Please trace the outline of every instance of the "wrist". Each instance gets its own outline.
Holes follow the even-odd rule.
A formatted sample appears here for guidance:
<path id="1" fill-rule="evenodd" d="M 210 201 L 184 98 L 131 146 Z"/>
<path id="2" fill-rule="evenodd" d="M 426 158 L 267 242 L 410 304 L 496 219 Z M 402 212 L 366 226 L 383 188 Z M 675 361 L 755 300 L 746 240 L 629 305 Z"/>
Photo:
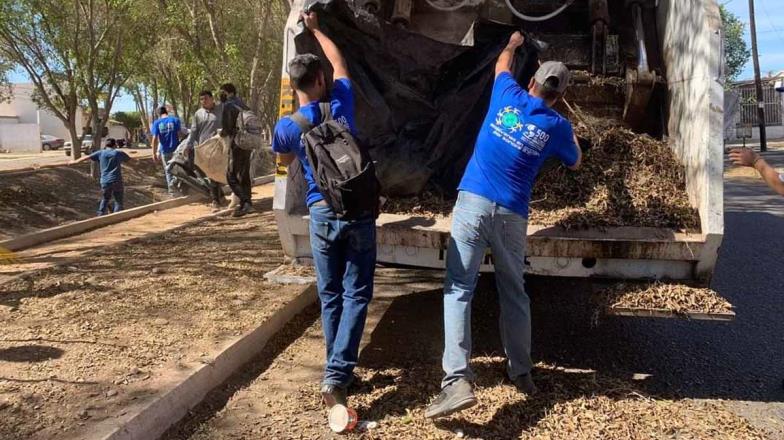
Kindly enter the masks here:
<path id="1" fill-rule="evenodd" d="M 765 164 L 764 158 L 761 155 L 757 154 L 753 160 L 751 166 L 756 169 L 760 166 Z"/>

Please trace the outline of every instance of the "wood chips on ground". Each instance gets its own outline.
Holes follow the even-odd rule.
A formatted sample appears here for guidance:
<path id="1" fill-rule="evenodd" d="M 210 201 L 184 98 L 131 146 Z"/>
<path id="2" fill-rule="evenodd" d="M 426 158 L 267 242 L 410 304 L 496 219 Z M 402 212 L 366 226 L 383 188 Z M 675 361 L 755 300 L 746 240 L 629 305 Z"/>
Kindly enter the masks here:
<path id="1" fill-rule="evenodd" d="M 42 229 L 53 227 L 65 223 L 95 217 L 100 199 L 100 187 L 97 181 L 90 176 L 90 163 L 83 163 L 72 166 L 64 166 L 0 175 L 0 239 L 8 238 Z M 148 158 L 129 161 L 123 165 L 123 171 L 125 190 L 125 208 L 129 209 L 162 200 L 165 193 L 162 167 Z"/>
<path id="2" fill-rule="evenodd" d="M 263 274 L 278 266 L 283 259 L 274 220 L 268 202 L 258 208 L 268 211 L 238 219 L 222 218 L 160 236 L 131 242 L 122 246 L 105 248 L 74 263 L 66 263 L 0 286 L 0 321 L 3 325 L 0 341 L 0 438 L 5 440 L 59 438 L 68 436 L 90 424 L 120 416 L 129 405 L 161 391 L 158 381 L 171 369 L 196 365 L 223 343 L 252 329 L 298 293 L 301 287 L 270 284 L 264 280 Z"/>
<path id="3" fill-rule="evenodd" d="M 733 313 L 733 306 L 712 289 L 695 287 L 677 283 L 656 282 L 652 283 L 620 283 L 595 293 L 595 300 L 603 309 L 622 308 L 653 310 L 664 310 L 683 315 L 690 313 L 719 314 Z"/>
<path id="4" fill-rule="evenodd" d="M 362 380 L 348 398 L 348 404 L 357 411 L 360 420 L 377 422 L 375 429 L 343 435 L 330 433 L 326 410 L 320 400 L 319 389 L 324 355 L 320 321 L 314 312 L 304 329 L 295 329 L 278 351 L 269 353 L 275 359 L 256 366 L 260 371 L 251 378 L 244 377 L 225 406 L 211 407 L 211 416 L 184 424 L 163 439 L 168 440 L 277 439 L 454 439 L 459 437 L 476 439 L 613 440 L 687 439 L 692 440 L 761 440 L 766 436 L 721 403 L 650 395 L 634 382 L 589 370 L 569 369 L 546 363 L 537 363 L 532 374 L 540 392 L 529 398 L 519 393 L 506 379 L 506 360 L 497 354 L 500 346 L 487 340 L 497 327 L 497 315 L 491 319 L 486 307 L 497 307 L 488 294 L 475 297 L 473 320 L 474 351 L 478 354 L 471 360 L 476 379 L 475 390 L 479 405 L 444 419 L 434 421 L 424 418 L 425 408 L 440 391 L 443 341 L 440 325 L 440 302 L 437 294 L 397 299 L 375 329 L 355 371 Z"/>
<path id="5" fill-rule="evenodd" d="M 573 172 L 560 165 L 542 172 L 535 184 L 530 204 L 529 224 L 554 225 L 570 229 L 595 227 L 628 226 L 667 228 L 677 230 L 699 230 L 698 213 L 690 205 L 686 191 L 684 169 L 666 143 L 644 135 L 639 135 L 605 120 L 582 116 L 592 127 L 579 123 L 575 131 L 592 142 L 592 148 L 585 154 L 582 169 Z M 432 191 L 428 191 L 417 197 L 390 199 L 382 210 L 387 213 L 433 217 L 444 217 L 450 214 L 455 201 Z"/>

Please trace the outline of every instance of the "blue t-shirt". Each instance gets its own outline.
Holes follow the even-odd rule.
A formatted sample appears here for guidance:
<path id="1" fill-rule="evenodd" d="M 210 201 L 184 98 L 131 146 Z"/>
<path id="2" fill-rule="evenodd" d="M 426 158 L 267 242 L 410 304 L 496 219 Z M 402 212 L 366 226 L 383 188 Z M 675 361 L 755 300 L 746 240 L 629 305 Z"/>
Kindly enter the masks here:
<path id="1" fill-rule="evenodd" d="M 106 186 L 118 182 L 122 182 L 122 173 L 121 164 L 130 159 L 126 153 L 116 149 L 107 148 L 95 152 L 90 155 L 90 159 L 93 161 L 99 162 L 101 175 L 100 178 L 100 182 L 101 186 Z"/>
<path id="2" fill-rule="evenodd" d="M 159 140 L 159 152 L 163 154 L 171 153 L 175 151 L 179 143 L 178 136 L 181 130 L 181 124 L 179 118 L 172 116 L 166 116 L 155 121 L 152 125 L 151 129 L 152 135 L 157 136 Z"/>
<path id="3" fill-rule="evenodd" d="M 529 95 L 508 72 L 499 75 L 494 84 L 489 110 L 477 139 L 473 153 L 458 189 L 484 197 L 527 218 L 529 202 L 534 181 L 541 166 L 548 157 L 554 155 L 568 166 L 574 166 L 578 157 L 571 124 L 562 116 L 547 106 L 543 100 Z"/>
<path id="4" fill-rule="evenodd" d="M 307 159 L 304 145 L 302 141 L 302 132 L 296 123 L 289 117 L 284 117 L 276 124 L 272 145 L 273 152 L 284 154 L 294 153 L 303 165 L 304 174 L 308 187 L 306 198 L 307 207 L 322 200 L 324 200 L 313 177 L 312 170 Z M 352 134 L 356 134 L 354 123 L 354 99 L 350 80 L 343 78 L 335 81 L 330 102 L 332 118 L 350 130 Z M 298 109 L 310 122 L 314 127 L 321 122 L 322 117 L 318 102 L 314 101 Z"/>

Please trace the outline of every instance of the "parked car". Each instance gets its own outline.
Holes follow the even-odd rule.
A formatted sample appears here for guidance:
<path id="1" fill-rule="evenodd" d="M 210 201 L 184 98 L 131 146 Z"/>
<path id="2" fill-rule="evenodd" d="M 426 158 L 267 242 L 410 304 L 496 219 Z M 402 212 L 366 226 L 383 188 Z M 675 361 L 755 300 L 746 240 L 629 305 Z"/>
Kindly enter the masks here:
<path id="1" fill-rule="evenodd" d="M 42 146 L 42 150 L 46 151 L 59 149 L 63 147 L 65 143 L 64 139 L 58 138 L 54 136 L 44 134 L 40 136 Z"/>
<path id="2" fill-rule="evenodd" d="M 85 135 L 82 141 L 81 149 L 83 154 L 89 153 L 92 148 L 93 144 L 93 139 L 92 135 Z M 69 141 L 64 143 L 64 151 L 67 156 L 71 156 L 72 150 L 72 143 L 73 142 Z M 101 148 L 105 147 L 106 143 L 106 138 L 102 138 L 101 143 Z"/>

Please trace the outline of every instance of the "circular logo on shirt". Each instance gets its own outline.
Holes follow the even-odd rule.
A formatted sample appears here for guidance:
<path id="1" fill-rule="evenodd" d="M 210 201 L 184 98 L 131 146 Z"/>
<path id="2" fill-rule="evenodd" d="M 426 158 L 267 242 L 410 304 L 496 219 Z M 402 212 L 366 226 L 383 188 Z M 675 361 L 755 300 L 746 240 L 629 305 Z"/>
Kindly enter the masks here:
<path id="1" fill-rule="evenodd" d="M 519 109 L 509 106 L 507 106 L 500 111 L 497 115 L 496 123 L 508 131 L 514 133 L 522 130 L 524 126 L 521 121 L 521 112 Z"/>

